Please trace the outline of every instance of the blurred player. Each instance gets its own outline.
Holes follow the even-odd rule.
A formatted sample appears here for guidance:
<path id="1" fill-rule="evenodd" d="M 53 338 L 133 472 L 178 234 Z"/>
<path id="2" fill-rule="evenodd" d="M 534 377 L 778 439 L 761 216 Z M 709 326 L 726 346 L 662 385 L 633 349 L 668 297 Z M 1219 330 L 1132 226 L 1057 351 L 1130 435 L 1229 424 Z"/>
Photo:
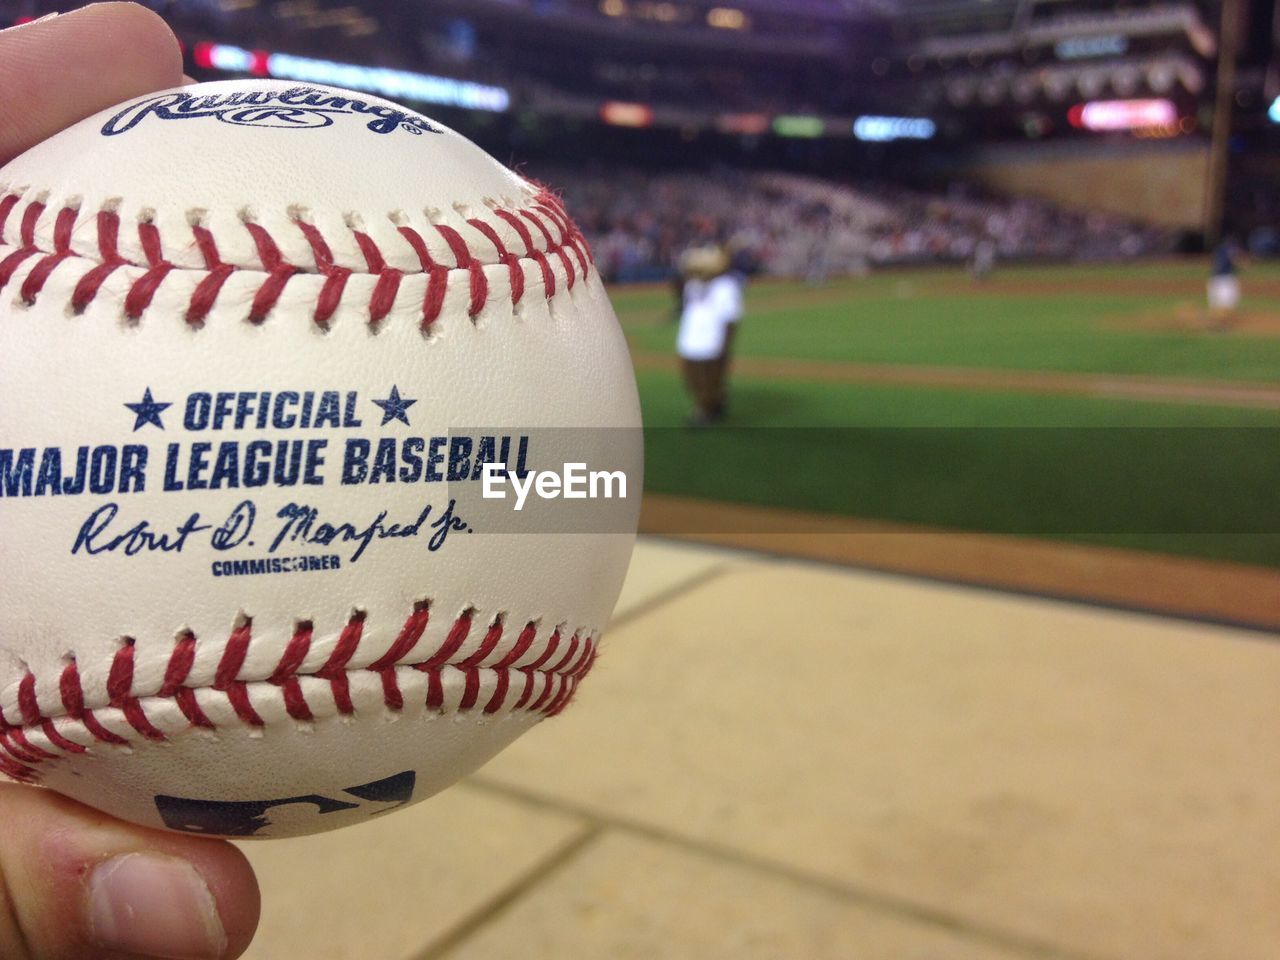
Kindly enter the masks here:
<path id="1" fill-rule="evenodd" d="M 1213 254 L 1211 274 L 1207 286 L 1207 296 L 1210 328 L 1218 330 L 1229 330 L 1233 324 L 1241 295 L 1237 261 L 1238 249 L 1233 239 L 1226 238 L 1218 244 Z"/>
<path id="2" fill-rule="evenodd" d="M 727 415 L 728 409 L 727 386 L 733 345 L 744 309 L 746 285 L 749 277 L 755 270 L 754 256 L 746 244 L 731 239 L 727 248 L 729 255 L 729 264 L 727 276 L 733 280 L 738 288 L 738 301 L 736 310 L 727 316 L 724 344 L 719 361 L 719 375 L 722 386 L 722 394 L 720 408 L 721 417 Z"/>
<path id="3" fill-rule="evenodd" d="M 989 276 L 995 264 L 996 254 L 996 245 L 990 237 L 983 237 L 975 246 L 969 264 L 970 273 L 973 280 L 981 282 Z"/>
<path id="4" fill-rule="evenodd" d="M 681 359 L 686 385 L 693 400 L 694 408 L 688 421 L 691 426 L 708 426 L 722 419 L 725 407 L 728 333 L 732 324 L 742 314 L 742 285 L 731 273 L 729 254 L 722 246 L 711 245 L 692 249 L 681 258 L 681 267 L 686 279 L 683 289 L 681 318 L 677 341 L 677 351 Z"/>

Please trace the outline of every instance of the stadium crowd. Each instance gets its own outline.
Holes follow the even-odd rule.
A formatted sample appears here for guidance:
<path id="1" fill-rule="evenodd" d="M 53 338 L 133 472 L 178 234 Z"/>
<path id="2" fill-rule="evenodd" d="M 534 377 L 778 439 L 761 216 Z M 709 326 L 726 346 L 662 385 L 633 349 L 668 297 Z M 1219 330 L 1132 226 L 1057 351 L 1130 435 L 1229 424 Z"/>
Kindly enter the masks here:
<path id="1" fill-rule="evenodd" d="M 932 192 L 882 183 L 851 185 L 801 175 L 718 170 L 706 173 L 668 173 L 535 169 L 534 175 L 564 188 L 566 202 L 591 242 L 599 265 L 607 278 L 619 281 L 659 280 L 669 276 L 682 250 L 713 239 L 726 243 L 753 273 L 814 278 L 862 272 L 879 265 L 918 263 L 969 262 L 985 248 L 997 261 L 1119 259 L 1169 251 L 1175 239 L 1167 232 L 1096 212 L 1073 211 L 1036 199 L 1000 197 L 960 183 Z"/>

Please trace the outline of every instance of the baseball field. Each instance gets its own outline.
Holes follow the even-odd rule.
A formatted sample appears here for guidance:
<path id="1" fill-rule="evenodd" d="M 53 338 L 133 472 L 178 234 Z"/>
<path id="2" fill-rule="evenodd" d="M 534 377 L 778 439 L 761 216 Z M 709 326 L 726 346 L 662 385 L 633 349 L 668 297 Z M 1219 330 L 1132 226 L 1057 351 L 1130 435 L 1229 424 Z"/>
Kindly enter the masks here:
<path id="1" fill-rule="evenodd" d="M 746 315 L 736 341 L 729 415 L 724 426 L 696 431 L 682 426 L 688 408 L 674 355 L 673 300 L 667 287 L 621 288 L 611 291 L 635 359 L 648 435 L 648 493 L 934 530 L 978 532 L 1278 568 L 1280 557 L 1280 268 L 1256 263 L 1245 272 L 1243 306 L 1227 325 L 1214 324 L 1204 310 L 1205 263 L 1192 259 L 1134 266 L 1005 267 L 979 283 L 959 269 L 895 270 L 815 284 L 762 281 L 748 286 Z M 724 521 L 710 509 L 701 515 L 708 531 Z"/>

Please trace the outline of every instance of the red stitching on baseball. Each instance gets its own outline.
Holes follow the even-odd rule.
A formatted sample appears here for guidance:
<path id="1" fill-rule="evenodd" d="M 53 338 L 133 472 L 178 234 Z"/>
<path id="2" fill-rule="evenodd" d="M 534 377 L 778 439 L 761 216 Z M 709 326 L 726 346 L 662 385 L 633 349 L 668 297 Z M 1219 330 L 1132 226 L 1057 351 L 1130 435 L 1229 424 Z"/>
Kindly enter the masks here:
<path id="1" fill-rule="evenodd" d="M 508 692 L 510 673 L 503 669 L 496 674 L 497 684 L 490 700 L 483 709 L 483 713 L 487 715 L 497 713 L 505 701 Z"/>
<path id="2" fill-rule="evenodd" d="M 20 224 L 20 239 L 23 247 L 36 248 L 35 225 L 46 208 L 45 203 L 37 201 L 29 205 L 24 214 Z"/>
<path id="3" fill-rule="evenodd" d="M 195 690 L 188 687 L 181 687 L 176 692 L 175 699 L 180 709 L 184 715 L 193 726 L 205 729 L 215 729 L 214 725 L 200 707 L 195 695 Z"/>
<path id="4" fill-rule="evenodd" d="M 465 241 L 454 228 L 438 223 L 435 228 L 445 240 L 455 258 L 457 268 L 468 270 L 470 278 L 470 299 L 468 316 L 474 318 L 483 307 L 488 295 L 488 283 L 481 264 L 473 258 Z"/>
<path id="5" fill-rule="evenodd" d="M 178 639 L 168 662 L 159 696 L 172 698 L 185 683 L 195 659 L 196 645 L 195 637 L 189 633 L 183 633 Z"/>
<path id="6" fill-rule="evenodd" d="M 46 719 L 41 722 L 41 729 L 53 744 L 65 752 L 78 754 L 86 752 L 87 748 L 64 737 L 58 732 L 52 720 Z"/>
<path id="7" fill-rule="evenodd" d="M 253 701 L 250 689 L 264 683 L 278 687 L 287 714 L 298 723 L 316 719 L 301 682 L 307 676 L 327 681 L 339 715 L 354 714 L 349 679 L 360 672 L 377 675 L 386 708 L 401 711 L 406 703 L 399 670 L 410 669 L 427 675 L 426 709 L 441 712 L 446 704 L 444 676 L 447 669 L 461 672 L 462 691 L 457 708 L 461 713 L 478 707 L 485 673 L 493 676 L 494 691 L 480 709 L 487 716 L 506 708 L 551 716 L 562 711 L 596 658 L 593 638 L 576 630 L 565 644 L 561 628 L 553 629 L 534 661 L 517 667 L 536 643 L 538 624 L 529 621 L 501 660 L 485 668 L 484 663 L 498 647 L 506 630 L 502 615 L 492 620 L 474 651 L 458 660 L 473 631 L 477 611 L 468 607 L 453 620 L 442 642 L 424 659 L 406 662 L 420 643 L 431 619 L 428 603 L 417 604 L 386 651 L 365 668 L 350 668 L 363 637 L 364 613 L 352 614 L 324 665 L 309 674 L 302 671 L 315 639 L 312 623 L 299 622 L 271 672 L 264 680 L 241 679 L 253 648 L 252 621 L 247 620 L 232 631 L 214 669 L 212 685 L 187 686 L 198 651 L 198 639 L 187 632 L 176 637 L 158 690 L 152 695 L 136 690 L 136 643 L 126 638 L 111 658 L 100 707 L 88 709 L 76 659 L 68 659 L 56 683 L 62 712 L 55 716 L 41 711 L 36 674 L 28 671 L 18 683 L 16 720 L 0 712 L 0 772 L 18 779 L 36 779 L 39 764 L 67 754 L 82 754 L 89 748 L 67 735 L 66 725 L 78 726 L 93 742 L 129 746 L 129 739 L 105 727 L 94 713 L 108 708 L 143 740 L 160 741 L 169 739 L 147 713 L 153 703 L 173 700 L 192 728 L 217 729 L 199 703 L 198 696 L 222 695 L 239 722 L 253 728 L 267 725 Z M 522 676 L 518 697 L 513 700 L 512 674 Z M 43 736 L 39 744 L 30 738 L 33 731 Z"/>
<path id="8" fill-rule="evenodd" d="M 15 756 L 19 759 L 34 763 L 42 760 L 53 759 L 57 756 L 31 744 L 22 729 L 14 729 L 10 735 L 15 745 Z"/>
<path id="9" fill-rule="evenodd" d="M 446 291 L 448 275 L 448 268 L 435 262 L 430 253 L 422 236 L 415 229 L 401 225 L 397 230 L 410 246 L 419 260 L 422 271 L 426 274 L 428 279 L 426 292 L 424 297 L 422 329 L 425 333 L 440 315 Z"/>
<path id="10" fill-rule="evenodd" d="M 132 640 L 127 640 L 113 658 L 107 685 L 110 707 L 122 710 L 129 725 L 148 739 L 160 741 L 165 739 L 164 735 L 150 723 L 137 698 L 132 696 L 133 678 L 133 658 L 134 648 Z"/>
<path id="11" fill-rule="evenodd" d="M 16 194 L 10 194 L 0 197 L 0 243 L 3 243 L 3 238 L 4 230 L 8 217 L 19 201 L 19 196 Z"/>
<path id="12" fill-rule="evenodd" d="M 426 701 L 427 708 L 432 711 L 439 711 L 443 709 L 444 701 L 444 696 L 442 679 L 439 671 L 428 673 L 428 693 Z"/>
<path id="13" fill-rule="evenodd" d="M 554 674 L 549 673 L 541 675 L 545 678 L 542 692 L 539 696 L 529 707 L 530 710 L 535 711 L 541 710 L 547 702 L 556 684 L 556 679 Z"/>
<path id="14" fill-rule="evenodd" d="M 18 693 L 18 704 L 21 717 L 26 725 L 35 725 L 42 718 L 36 695 L 36 679 L 33 673 L 28 672 L 20 682 Z"/>
<path id="15" fill-rule="evenodd" d="M 19 227 L 19 236 L 20 244 L 17 250 L 0 262 L 0 289 L 7 284 L 19 266 L 27 259 L 39 253 L 35 243 L 34 229 L 36 221 L 45 209 L 45 205 L 38 201 L 30 204 L 25 211 Z"/>
<path id="16" fill-rule="evenodd" d="M 378 671 L 383 690 L 384 703 L 392 710 L 397 712 L 403 709 L 404 703 L 403 696 L 399 686 L 394 667 L 387 667 Z"/>
<path id="17" fill-rule="evenodd" d="M 478 697 L 480 686 L 480 679 L 478 670 L 467 668 L 465 672 L 465 684 L 463 696 L 459 704 L 459 710 L 469 710 L 473 708 Z"/>
<path id="18" fill-rule="evenodd" d="M 534 210 L 550 219 L 561 233 L 562 242 L 567 240 L 572 231 L 568 221 L 563 215 L 556 202 L 544 193 L 538 197 L 533 206 Z"/>
<path id="19" fill-rule="evenodd" d="M 318 297 L 313 316 L 314 322 L 323 329 L 328 329 L 328 322 L 339 305 L 347 280 L 352 273 L 350 269 L 336 266 L 331 251 L 321 232 L 314 225 L 298 219 L 293 221 L 303 234 L 312 250 L 313 258 L 317 272 L 325 276 L 325 282 Z"/>
<path id="20" fill-rule="evenodd" d="M 544 237 L 548 251 L 555 247 L 555 241 L 540 217 L 533 211 L 525 209 L 518 211 L 518 215 L 534 225 Z"/>
<path id="21" fill-rule="evenodd" d="M 534 209 L 551 219 L 561 232 L 561 243 L 555 246 L 555 250 L 564 260 L 567 256 L 563 248 L 568 247 L 577 258 L 582 272 L 582 276 L 585 280 L 594 261 L 585 238 L 569 216 L 563 204 L 557 196 L 548 189 L 544 188 L 535 200 Z M 569 287 L 573 285 L 573 273 L 565 263 L 570 276 Z"/>
<path id="22" fill-rule="evenodd" d="M 516 709 L 523 709 L 528 702 L 532 694 L 535 674 L 527 669 L 522 671 L 524 678 L 524 683 L 519 696 L 515 704 Z"/>
<path id="23" fill-rule="evenodd" d="M 526 248 L 526 256 L 536 262 L 541 272 L 547 299 L 555 295 L 556 286 L 555 277 L 545 254 L 536 248 L 532 234 L 525 223 L 517 215 L 505 210 L 494 210 L 495 214 L 509 224 L 517 232 Z M 538 225 L 550 246 L 552 241 L 544 226 L 534 217 L 533 222 Z M 520 211 L 521 215 L 528 217 L 527 211 Z"/>
<path id="24" fill-rule="evenodd" d="M 426 672 L 434 672 L 452 659 L 464 643 L 469 635 L 473 619 L 474 611 L 469 608 L 455 620 L 445 641 L 432 657 L 424 663 L 416 668 Z"/>
<path id="25" fill-rule="evenodd" d="M 536 638 L 537 626 L 531 622 L 525 626 L 512 649 L 495 667 L 499 669 L 505 669 L 517 662 L 524 656 Z"/>
<path id="26" fill-rule="evenodd" d="M 257 324 L 264 321 L 281 296 L 289 279 L 299 270 L 285 261 L 276 242 L 265 228 L 251 221 L 245 221 L 244 225 L 253 238 L 263 269 L 267 271 L 267 277 L 258 290 L 253 300 L 248 318 L 251 323 Z"/>
<path id="27" fill-rule="evenodd" d="M 537 671 L 549 660 L 556 650 L 561 639 L 561 630 L 557 627 L 549 638 L 546 646 L 539 657 L 532 663 L 528 664 L 521 669 L 528 671 Z"/>
<path id="28" fill-rule="evenodd" d="M 569 663 L 574 660 L 582 641 L 579 635 L 576 633 L 572 636 L 569 649 L 561 661 L 558 662 L 556 666 L 549 668 L 549 672 L 554 673 L 559 673 L 563 672 Z"/>
<path id="29" fill-rule="evenodd" d="M 583 277 L 587 276 L 590 264 L 594 264 L 594 258 L 583 235 L 569 216 L 562 202 L 549 190 L 544 189 L 535 200 L 535 208 L 549 216 L 556 222 L 562 233 L 562 242 L 572 250 L 579 261 Z"/>
<path id="30" fill-rule="evenodd" d="M 429 604 L 420 604 L 414 609 L 397 638 L 382 657 L 370 664 L 369 669 L 376 671 L 391 667 L 411 652 L 421 638 L 429 622 Z"/>
<path id="31" fill-rule="evenodd" d="M 208 274 L 197 286 L 193 293 L 185 318 L 187 323 L 195 327 L 201 326 L 208 313 L 211 311 L 224 284 L 235 271 L 234 267 L 221 261 L 215 239 L 208 229 L 198 224 L 192 227 L 197 247 L 203 256 Z"/>
<path id="32" fill-rule="evenodd" d="M 17 763 L 0 752 L 0 772 L 14 780 L 21 782 L 34 782 L 36 777 L 35 770 L 26 765 Z M 2 740 L 0 746 L 6 746 Z"/>
<path id="33" fill-rule="evenodd" d="M 158 228 L 151 222 L 140 222 L 138 226 L 139 238 L 149 269 L 133 283 L 125 299 L 124 311 L 127 318 L 135 322 L 139 320 L 142 314 L 150 305 L 159 286 L 173 269 L 175 265 L 164 258 Z"/>
<path id="34" fill-rule="evenodd" d="M 245 723 L 254 727 L 265 727 L 265 722 L 254 708 L 248 694 L 247 683 L 238 681 L 228 685 L 225 692 L 236 715 Z"/>
<path id="35" fill-rule="evenodd" d="M 83 692 L 78 673 L 77 663 L 71 659 L 64 668 L 59 680 L 59 696 L 64 710 L 69 717 L 78 720 L 82 718 L 84 714 Z"/>
<path id="36" fill-rule="evenodd" d="M 353 229 L 353 233 L 367 265 L 369 273 L 378 277 L 370 302 L 370 324 L 376 326 L 393 308 L 403 271 L 388 267 L 380 249 L 371 237 L 366 233 Z"/>
<path id="37" fill-rule="evenodd" d="M 98 213 L 96 220 L 98 245 L 101 262 L 84 275 L 78 283 L 72 295 L 72 307 L 76 314 L 83 313 L 107 279 L 116 269 L 126 263 L 118 251 L 119 217 L 114 211 L 105 210 Z M 4 280 L 0 280 L 1 288 Z"/>
<path id="38" fill-rule="evenodd" d="M 22 262 L 36 254 L 36 250 L 22 247 L 0 261 L 0 288 L 6 285 Z"/>
<path id="39" fill-rule="evenodd" d="M 526 249 L 526 256 L 532 256 L 536 250 L 532 236 L 527 227 L 516 215 L 507 210 L 495 209 L 494 214 L 512 227 L 520 238 Z"/>
<path id="40" fill-rule="evenodd" d="M 511 289 L 511 298 L 513 306 L 519 303 L 524 291 L 524 275 L 519 263 L 519 258 L 508 250 L 492 225 L 473 217 L 466 222 L 483 234 L 494 246 L 500 261 L 508 267 Z"/>
<path id="41" fill-rule="evenodd" d="M 59 682 L 60 699 L 67 716 L 76 721 L 83 724 L 94 739 L 118 745 L 127 745 L 127 740 L 103 728 L 91 711 L 87 710 L 84 705 L 83 691 L 76 661 L 72 659 L 64 669 Z M 34 692 L 34 677 L 32 676 L 32 687 Z"/>
<path id="42" fill-rule="evenodd" d="M 222 657 L 216 669 L 213 687 L 218 690 L 227 690 L 234 684 L 247 656 L 249 645 L 252 639 L 250 622 L 246 622 L 232 632 Z"/>
<path id="43" fill-rule="evenodd" d="M 110 705 L 118 708 L 131 693 L 133 684 L 133 641 L 126 639 L 125 643 L 117 652 L 113 658 L 106 686 Z"/>
<path id="44" fill-rule="evenodd" d="M 466 669 L 476 669 L 489 656 L 500 640 L 503 634 L 504 626 L 502 618 L 498 618 L 490 626 L 483 641 L 472 656 L 461 662 L 459 666 Z"/>
<path id="45" fill-rule="evenodd" d="M 389 269 L 380 274 L 370 301 L 370 324 L 376 326 L 392 309 L 397 295 L 402 274 L 399 270 Z"/>
<path id="46" fill-rule="evenodd" d="M 282 688 L 287 712 L 295 720 L 302 722 L 311 722 L 314 717 L 302 693 L 300 680 L 295 676 L 284 681 Z"/>
<path id="47" fill-rule="evenodd" d="M 20 298 L 29 305 L 34 304 L 36 297 L 54 269 L 64 260 L 73 255 L 70 246 L 72 231 L 78 210 L 67 207 L 59 211 L 55 223 L 54 244 L 55 252 L 42 258 L 28 274 L 20 291 Z"/>
<path id="48" fill-rule="evenodd" d="M 363 629 L 364 615 L 357 611 L 344 628 L 332 654 L 324 666 L 316 672 L 316 676 L 329 681 L 332 696 L 339 714 L 348 716 L 354 713 L 354 706 L 351 700 L 348 680 L 347 665 L 358 649 Z"/>
<path id="49" fill-rule="evenodd" d="M 420 232 L 401 224 L 396 231 L 412 249 L 427 280 L 420 322 L 425 333 L 440 316 L 452 271 L 467 273 L 468 317 L 476 318 L 491 296 L 486 266 L 505 266 L 510 280 L 512 306 L 519 305 L 526 289 L 523 261 L 537 263 L 547 299 L 555 295 L 558 280 L 549 260 L 555 256 L 564 268 L 566 288 L 588 275 L 592 257 L 585 240 L 555 196 L 545 190 L 534 197 L 529 208 L 515 210 L 493 209 L 494 222 L 472 217 L 465 221 L 493 247 L 497 259 L 495 264 L 477 254 L 458 230 L 442 223 L 433 225 L 453 255 L 453 267 L 434 260 Z M 261 269 L 226 263 L 220 255 L 217 239 L 208 226 L 192 223 L 193 244 L 202 257 L 204 276 L 195 281 L 185 312 L 186 322 L 196 329 L 203 325 L 231 276 L 238 272 L 264 273 L 252 297 L 248 319 L 255 324 L 263 322 L 279 302 L 291 278 L 309 268 L 288 262 L 273 234 L 258 222 L 242 221 L 253 242 Z M 97 261 L 80 277 L 70 297 L 74 313 L 84 313 L 113 273 L 122 266 L 144 268 L 125 291 L 124 312 L 129 321 L 138 322 L 172 272 L 188 270 L 166 257 L 158 226 L 146 218 L 137 225 L 144 263 L 135 263 L 119 253 L 120 216 L 114 209 L 99 211 L 89 222 L 96 226 Z M 43 201 L 32 201 L 23 208 L 13 248 L 0 262 L 0 289 L 4 288 L 26 261 L 39 258 L 23 280 L 20 296 L 30 305 L 47 285 L 51 275 L 65 260 L 86 258 L 72 249 L 70 241 L 80 212 L 71 206 L 60 209 L 55 218 L 52 251 L 40 248 L 35 226 L 47 210 Z M 340 305 L 353 270 L 336 264 L 329 243 L 314 224 L 293 218 L 312 251 L 315 271 L 325 278 L 313 308 L 313 321 L 325 330 Z M 401 293 L 406 271 L 389 266 L 387 254 L 370 233 L 350 228 L 374 283 L 369 295 L 369 322 L 375 327 L 389 315 Z M 19 193 L 0 195 L 0 244 L 7 224 L 22 202 Z M 515 231 L 525 249 L 523 255 L 510 251 L 495 228 L 498 220 Z M 537 247 L 530 224 L 542 235 L 544 250 Z M 557 241 L 548 223 L 561 235 Z"/>
<path id="50" fill-rule="evenodd" d="M 588 266 L 575 242 L 576 229 L 564 214 L 557 200 L 545 193 L 539 197 L 533 209 L 553 222 L 561 234 L 559 243 L 549 243 L 561 260 L 565 267 L 568 278 L 568 288 L 572 289 L 576 279 L 576 275 L 565 247 L 573 250 L 579 261 L 584 279 L 587 274 Z"/>
<path id="51" fill-rule="evenodd" d="M 340 635 L 339 640 L 329 659 L 316 675 L 323 678 L 336 674 L 340 675 L 345 673 L 348 664 L 358 650 L 363 630 L 364 614 L 357 612 L 351 618 Z"/>
<path id="52" fill-rule="evenodd" d="M 273 674 L 268 679 L 268 683 L 283 684 L 295 677 L 309 651 L 312 637 L 312 625 L 308 623 L 303 623 L 298 626 L 290 640 L 283 655 Z"/>

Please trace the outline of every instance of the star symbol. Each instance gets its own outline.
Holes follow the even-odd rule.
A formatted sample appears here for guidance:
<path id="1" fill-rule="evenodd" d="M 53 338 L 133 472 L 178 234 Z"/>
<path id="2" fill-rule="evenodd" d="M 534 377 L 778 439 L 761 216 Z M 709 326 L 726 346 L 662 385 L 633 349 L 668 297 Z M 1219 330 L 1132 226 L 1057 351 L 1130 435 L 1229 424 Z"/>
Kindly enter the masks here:
<path id="1" fill-rule="evenodd" d="M 142 401 L 138 403 L 128 403 L 122 404 L 136 415 L 135 423 L 133 428 L 135 432 L 147 424 L 153 424 L 160 429 L 165 429 L 160 417 L 163 411 L 173 404 L 169 403 L 159 403 L 154 401 L 150 388 L 145 389 Z"/>
<path id="2" fill-rule="evenodd" d="M 389 398 L 385 400 L 375 400 L 371 402 L 383 409 L 383 418 L 380 425 L 385 425 L 394 420 L 399 420 L 405 424 L 410 425 L 406 412 L 409 407 L 416 403 L 417 399 L 405 399 L 401 397 L 397 386 L 392 386 Z"/>

